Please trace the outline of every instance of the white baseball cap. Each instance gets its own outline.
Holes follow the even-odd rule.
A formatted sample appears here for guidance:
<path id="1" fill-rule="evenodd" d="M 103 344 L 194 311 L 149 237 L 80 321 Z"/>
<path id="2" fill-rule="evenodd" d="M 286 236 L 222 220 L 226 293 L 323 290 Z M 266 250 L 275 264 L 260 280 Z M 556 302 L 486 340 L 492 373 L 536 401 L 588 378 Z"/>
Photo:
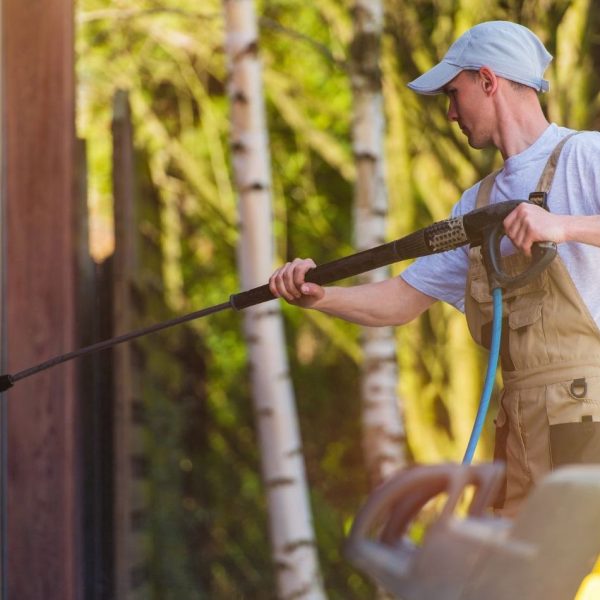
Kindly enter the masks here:
<path id="1" fill-rule="evenodd" d="M 529 29 L 521 25 L 506 21 L 491 21 L 479 24 L 468 30 L 452 44 L 445 56 L 436 66 L 408 84 L 409 88 L 420 94 L 432 95 L 442 93 L 442 88 L 463 70 L 477 70 L 486 65 L 499 76 L 525 85 L 540 91 L 548 91 L 550 83 L 542 77 L 552 57 L 538 37 Z"/>

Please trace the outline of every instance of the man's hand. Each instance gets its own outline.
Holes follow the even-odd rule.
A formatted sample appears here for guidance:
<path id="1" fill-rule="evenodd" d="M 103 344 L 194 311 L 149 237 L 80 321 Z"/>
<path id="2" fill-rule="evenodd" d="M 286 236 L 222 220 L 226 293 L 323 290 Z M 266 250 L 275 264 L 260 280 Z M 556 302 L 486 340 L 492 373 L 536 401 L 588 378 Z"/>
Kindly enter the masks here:
<path id="1" fill-rule="evenodd" d="M 566 217 L 553 214 L 538 206 L 528 203 L 522 203 L 506 217 L 503 223 L 506 234 L 517 248 L 527 256 L 531 256 L 531 245 L 536 242 L 548 241 L 559 243 L 566 241 Z"/>
<path id="2" fill-rule="evenodd" d="M 373 283 L 353 286 L 333 286 L 323 287 L 317 284 L 306 282 L 305 277 L 308 271 L 316 266 L 312 259 L 296 259 L 276 270 L 269 279 L 269 288 L 275 297 L 282 297 L 292 304 L 305 308 L 313 308 L 330 315 L 364 326 L 375 327 L 404 324 L 414 319 L 430 306 L 436 300 L 419 291 L 407 283 L 399 276 Z"/>
<path id="3" fill-rule="evenodd" d="M 316 267 L 315 262 L 311 259 L 304 259 L 296 258 L 294 261 L 287 263 L 275 271 L 271 276 L 269 280 L 269 288 L 275 297 L 282 297 L 290 303 L 305 308 L 312 308 L 317 302 L 323 298 L 325 292 L 323 287 L 314 283 L 305 282 L 306 273 L 311 269 Z"/>

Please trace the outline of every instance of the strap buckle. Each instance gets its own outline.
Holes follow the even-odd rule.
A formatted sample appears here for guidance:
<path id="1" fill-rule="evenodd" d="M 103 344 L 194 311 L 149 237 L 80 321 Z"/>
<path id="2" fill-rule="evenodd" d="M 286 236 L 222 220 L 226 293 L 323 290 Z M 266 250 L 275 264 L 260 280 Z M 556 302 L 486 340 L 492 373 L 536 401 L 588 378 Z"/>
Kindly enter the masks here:
<path id="1" fill-rule="evenodd" d="M 587 393 L 587 383 L 585 378 L 577 378 L 572 381 L 570 387 L 570 392 L 573 397 L 580 399 L 586 397 Z"/>
<path id="2" fill-rule="evenodd" d="M 528 201 L 548 211 L 547 200 L 547 192 L 543 191 L 534 191 L 529 194 Z"/>

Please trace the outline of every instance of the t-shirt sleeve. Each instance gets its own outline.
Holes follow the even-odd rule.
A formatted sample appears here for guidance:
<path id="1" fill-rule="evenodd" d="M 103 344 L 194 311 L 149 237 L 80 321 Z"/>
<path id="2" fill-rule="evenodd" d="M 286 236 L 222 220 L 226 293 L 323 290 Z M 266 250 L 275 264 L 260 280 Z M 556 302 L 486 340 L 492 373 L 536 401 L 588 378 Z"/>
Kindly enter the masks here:
<path id="1" fill-rule="evenodd" d="M 464 297 L 468 267 L 468 245 L 452 250 L 419 258 L 400 275 L 409 285 L 430 296 L 448 303 L 464 313 Z M 451 216 L 455 217 L 471 211 L 474 207 L 479 183 L 466 190 L 459 201 L 453 208 Z"/>
<path id="2" fill-rule="evenodd" d="M 468 266 L 468 251 L 464 248 L 459 248 L 452 251 L 426 256 L 419 258 L 400 275 L 409 285 L 426 294 L 435 298 L 446 302 L 452 305 L 464 313 L 464 296 Z"/>

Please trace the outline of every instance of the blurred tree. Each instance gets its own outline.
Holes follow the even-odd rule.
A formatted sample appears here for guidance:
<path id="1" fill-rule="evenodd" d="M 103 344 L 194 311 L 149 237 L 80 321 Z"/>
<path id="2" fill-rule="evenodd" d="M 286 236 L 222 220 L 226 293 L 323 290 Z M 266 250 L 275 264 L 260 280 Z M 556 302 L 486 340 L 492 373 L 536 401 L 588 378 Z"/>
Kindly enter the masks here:
<path id="1" fill-rule="evenodd" d="M 352 138 L 356 169 L 354 220 L 354 239 L 357 250 L 361 251 L 386 243 L 387 207 L 388 207 L 385 174 L 384 120 L 380 61 L 383 20 L 383 5 L 379 2 L 357 0 L 352 9 L 354 31 L 351 47 L 350 76 L 353 95 L 353 115 Z M 363 349 L 363 358 L 361 366 L 361 385 L 363 445 L 367 469 L 373 488 L 392 473 L 406 464 L 404 445 L 406 441 L 397 392 L 398 373 L 395 336 L 392 327 L 371 328 L 363 327 L 361 333 L 361 345 Z M 374 283 L 390 277 L 390 268 L 382 268 L 362 275 L 359 279 L 360 283 Z"/>
<path id="2" fill-rule="evenodd" d="M 262 473 L 267 496 L 273 560 L 275 566 L 278 586 L 278 598 L 324 598 L 317 557 L 295 401 L 289 373 L 281 314 L 278 305 L 261 304 L 247 308 L 244 314 L 246 340 L 249 350 L 250 370 L 257 427 L 261 451 Z M 253 0 L 225 0 L 224 5 L 229 73 L 228 95 L 231 103 L 231 141 L 234 178 L 239 199 L 240 226 L 239 259 L 242 287 L 249 290 L 267 282 L 273 266 L 272 237 L 271 182 L 261 66 L 258 56 L 258 33 Z"/>

